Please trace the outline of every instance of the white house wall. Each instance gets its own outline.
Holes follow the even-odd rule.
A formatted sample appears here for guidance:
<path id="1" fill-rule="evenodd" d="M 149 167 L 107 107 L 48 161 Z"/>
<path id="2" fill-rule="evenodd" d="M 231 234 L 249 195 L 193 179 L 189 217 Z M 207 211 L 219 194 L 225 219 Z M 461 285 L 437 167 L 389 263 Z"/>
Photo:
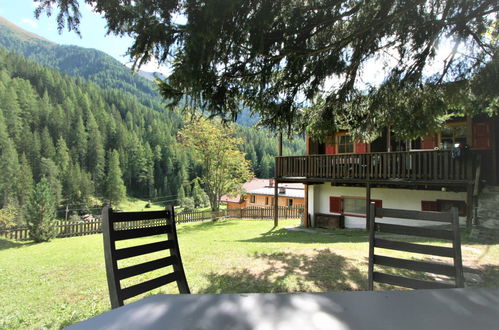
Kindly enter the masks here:
<path id="1" fill-rule="evenodd" d="M 371 188 L 371 199 L 378 200 L 382 200 L 382 204 L 384 208 L 390 208 L 421 211 L 421 201 L 434 201 L 438 199 L 445 200 L 455 200 L 466 201 L 466 192 L 456 192 L 428 190 L 394 189 L 390 188 Z M 315 225 L 314 213 L 334 214 L 330 212 L 329 197 L 360 197 L 365 198 L 366 194 L 366 188 L 357 187 L 332 186 L 328 183 L 320 185 L 309 186 L 309 212 L 312 217 L 312 225 Z M 365 228 L 366 219 L 362 217 L 349 216 L 345 216 L 345 228 Z M 378 222 L 404 224 L 431 225 L 435 225 L 435 222 L 405 220 L 389 218 L 385 218 L 377 220 Z M 466 217 L 460 217 L 460 223 L 466 224 Z"/>

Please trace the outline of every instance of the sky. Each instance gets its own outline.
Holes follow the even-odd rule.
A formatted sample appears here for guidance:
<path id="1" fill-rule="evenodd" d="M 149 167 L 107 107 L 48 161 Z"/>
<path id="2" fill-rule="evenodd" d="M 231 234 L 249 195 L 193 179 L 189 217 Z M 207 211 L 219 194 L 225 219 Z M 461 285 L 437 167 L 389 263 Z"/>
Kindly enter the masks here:
<path id="1" fill-rule="evenodd" d="M 36 5 L 33 0 L 0 0 L 0 15 L 22 28 L 59 44 L 74 45 L 89 48 L 94 48 L 102 51 L 112 56 L 122 63 L 130 63 L 129 57 L 125 55 L 128 48 L 132 45 L 133 39 L 129 37 L 120 37 L 112 35 L 107 35 L 106 21 L 99 14 L 92 12 L 91 7 L 85 4 L 81 4 L 80 9 L 82 15 L 80 27 L 81 37 L 74 32 L 65 30 L 59 33 L 57 29 L 55 14 L 51 17 L 47 17 L 45 13 L 37 20 L 34 16 L 34 12 Z M 396 63 L 385 63 L 379 59 L 368 62 L 364 67 L 364 74 L 360 85 L 379 85 L 383 80 L 386 73 L 386 69 Z M 452 46 L 447 40 L 441 46 L 436 59 L 426 70 L 427 75 L 440 71 L 442 66 L 443 61 L 448 55 Z M 166 66 L 159 68 L 156 62 L 152 62 L 142 66 L 140 70 L 151 72 L 160 72 L 166 75 L 170 73 Z M 326 82 L 325 90 L 337 85 L 333 82 L 338 78 L 332 78 Z"/>
<path id="2" fill-rule="evenodd" d="M 102 51 L 112 56 L 122 63 L 130 62 L 129 57 L 125 55 L 128 48 L 132 45 L 133 39 L 129 37 L 120 37 L 112 35 L 106 35 L 107 30 L 105 19 L 98 14 L 91 11 L 91 7 L 87 5 L 81 4 L 80 9 L 82 15 L 80 29 L 81 37 L 77 35 L 74 31 L 69 32 L 67 29 L 59 33 L 57 29 L 56 17 L 56 11 L 51 17 L 47 17 L 45 13 L 38 19 L 35 18 L 34 11 L 37 6 L 33 0 L 0 0 L 0 16 L 2 16 L 16 25 L 30 32 L 34 33 L 58 44 L 73 45 L 89 48 L 94 48 Z M 141 70 L 148 71 L 163 71 L 152 63 L 141 67 Z"/>

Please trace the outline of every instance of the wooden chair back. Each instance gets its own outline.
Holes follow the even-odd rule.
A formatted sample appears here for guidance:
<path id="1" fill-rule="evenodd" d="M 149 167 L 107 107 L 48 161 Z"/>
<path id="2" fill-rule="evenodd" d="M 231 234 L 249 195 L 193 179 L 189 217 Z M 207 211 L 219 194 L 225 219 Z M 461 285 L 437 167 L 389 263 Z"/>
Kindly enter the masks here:
<path id="1" fill-rule="evenodd" d="M 112 208 L 104 207 L 102 214 L 102 223 L 104 242 L 104 250 L 108 285 L 111 303 L 113 309 L 123 305 L 125 300 L 176 281 L 180 293 L 190 293 L 183 267 L 177 239 L 174 210 L 173 206 L 161 211 L 133 212 L 115 212 Z M 136 284 L 123 288 L 122 280 L 156 270 L 164 268 L 173 266 L 173 272 Z M 118 266 L 118 261 L 157 252 L 165 251 L 169 250 L 170 254 L 153 260 L 120 268 Z M 156 235 L 162 235 L 161 239 L 156 242 L 119 248 L 116 247 L 116 242 L 127 240 L 131 243 L 136 243 L 133 239 L 147 237 Z"/>
<path id="2" fill-rule="evenodd" d="M 373 291 L 373 282 L 377 282 L 416 289 L 452 288 L 463 288 L 464 284 L 458 214 L 457 208 L 452 208 L 449 213 L 426 212 L 381 208 L 376 208 L 374 203 L 371 203 L 369 213 L 369 254 L 368 289 Z M 386 266 L 396 268 L 448 276 L 454 278 L 455 284 L 444 283 L 411 278 L 382 273 L 374 270 L 374 265 Z M 375 254 L 374 248 L 378 248 L 452 258 L 453 265 L 426 261 L 418 261 L 391 257 Z M 418 244 L 378 237 L 377 233 L 388 233 L 392 234 L 414 236 L 451 241 L 453 247 L 447 247 Z M 406 225 L 378 223 L 380 217 L 387 217 L 399 219 L 406 219 L 410 222 L 420 220 L 431 221 L 437 224 L 450 224 L 451 230 Z"/>

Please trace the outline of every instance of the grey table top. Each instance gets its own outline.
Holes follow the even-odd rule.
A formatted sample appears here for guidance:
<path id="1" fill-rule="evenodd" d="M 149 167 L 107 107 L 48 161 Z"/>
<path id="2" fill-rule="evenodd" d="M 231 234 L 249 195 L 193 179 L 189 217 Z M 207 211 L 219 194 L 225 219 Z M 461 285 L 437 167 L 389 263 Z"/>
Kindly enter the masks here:
<path id="1" fill-rule="evenodd" d="M 69 329 L 179 329 L 200 330 L 251 329 L 265 330 L 270 329 L 399 329 L 499 329 L 499 288 L 468 288 L 466 289 L 451 289 L 404 291 L 375 291 L 312 293 L 250 294 L 203 294 L 181 295 L 160 295 L 152 296 L 108 312 L 74 325 Z"/>

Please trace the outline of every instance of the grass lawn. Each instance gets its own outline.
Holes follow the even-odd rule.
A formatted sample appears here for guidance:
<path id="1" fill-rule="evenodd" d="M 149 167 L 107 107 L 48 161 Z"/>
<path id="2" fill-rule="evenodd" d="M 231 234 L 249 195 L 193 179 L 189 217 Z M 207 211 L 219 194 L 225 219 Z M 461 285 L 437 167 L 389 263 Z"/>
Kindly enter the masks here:
<path id="1" fill-rule="evenodd" d="M 223 293 L 366 290 L 367 274 L 367 234 L 362 231 L 323 231 L 316 233 L 289 231 L 283 228 L 298 225 L 297 221 L 292 220 L 280 221 L 280 226 L 274 229 L 272 221 L 257 221 L 223 220 L 224 221 L 178 225 L 180 246 L 189 285 L 193 293 Z M 105 273 L 101 234 L 81 237 L 56 239 L 50 242 L 37 244 L 16 242 L 0 239 L 0 328 L 60 328 L 101 313 L 110 308 Z M 470 241 L 465 233 L 463 240 L 463 255 L 465 265 L 479 271 L 483 281 L 479 286 L 499 286 L 499 244 L 485 245 Z M 161 292 L 177 292 L 175 286 L 166 286 Z M 469 286 L 478 285 L 468 281 Z"/>

